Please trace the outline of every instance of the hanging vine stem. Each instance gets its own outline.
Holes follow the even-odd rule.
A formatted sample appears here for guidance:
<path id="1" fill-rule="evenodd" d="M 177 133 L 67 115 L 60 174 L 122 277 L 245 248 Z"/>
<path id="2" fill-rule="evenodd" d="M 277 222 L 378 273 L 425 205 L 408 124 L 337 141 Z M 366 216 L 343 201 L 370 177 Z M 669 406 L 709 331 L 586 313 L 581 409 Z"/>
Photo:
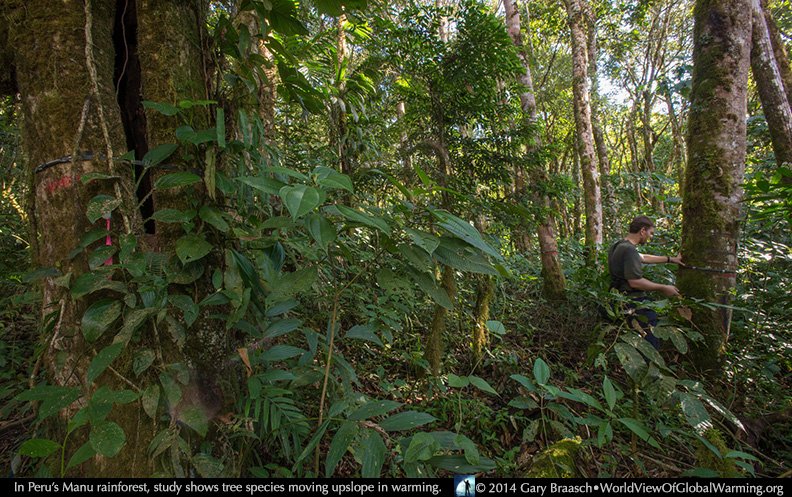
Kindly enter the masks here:
<path id="1" fill-rule="evenodd" d="M 85 0 L 84 7 L 86 19 L 85 30 L 85 42 L 86 64 L 90 77 L 93 94 L 96 98 L 100 124 L 106 146 L 106 150 L 108 161 L 108 170 L 111 174 L 116 175 L 116 169 L 113 160 L 114 156 L 109 132 L 101 99 L 95 60 L 93 54 L 93 40 L 92 36 L 93 22 L 92 10 L 90 4 L 91 0 Z M 122 213 L 122 217 L 126 234 L 132 233 L 129 219 L 126 213 Z M 118 181 L 114 181 L 114 192 L 117 198 L 123 203 L 123 198 L 120 186 Z M 77 156 L 75 147 L 75 153 L 73 157 Z"/>
<path id="2" fill-rule="evenodd" d="M 339 298 L 360 276 L 368 271 L 372 264 L 376 262 L 379 257 L 386 249 L 381 248 L 368 263 L 348 282 L 339 290 L 335 291 L 333 299 L 333 310 L 331 319 L 330 338 L 328 348 L 327 358 L 320 401 L 317 429 L 322 426 L 325 400 L 331 367 L 334 342 L 338 317 L 338 304 Z M 317 443 L 314 460 L 314 468 L 315 474 L 319 474 L 319 466 L 320 444 Z M 333 274 L 334 286 L 338 284 L 338 278 Z M 331 250 L 328 247 L 328 256 Z"/>

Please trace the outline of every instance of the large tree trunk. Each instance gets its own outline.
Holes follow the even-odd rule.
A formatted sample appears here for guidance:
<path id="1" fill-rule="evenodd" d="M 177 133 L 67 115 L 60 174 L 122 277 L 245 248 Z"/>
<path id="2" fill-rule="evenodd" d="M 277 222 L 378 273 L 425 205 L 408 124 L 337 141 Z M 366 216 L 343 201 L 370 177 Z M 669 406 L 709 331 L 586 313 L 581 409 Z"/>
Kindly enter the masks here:
<path id="1" fill-rule="evenodd" d="M 682 295 L 724 304 L 729 304 L 729 296 L 736 283 L 737 258 L 736 251 L 739 229 L 746 144 L 747 87 L 751 30 L 751 0 L 698 0 L 694 10 L 695 17 L 692 91 L 688 130 L 688 161 L 683 197 L 682 257 L 686 264 L 680 271 L 676 282 Z M 701 370 L 716 371 L 721 367 L 724 347 L 729 335 L 731 311 L 724 307 L 713 311 L 698 308 L 693 315 L 693 323 L 704 336 L 705 342 L 692 351 L 695 362 Z"/>
<path id="2" fill-rule="evenodd" d="M 170 404 L 138 400 L 114 409 L 97 419 L 98 405 L 93 405 L 90 422 L 69 435 L 65 461 L 81 446 L 94 447 L 100 453 L 68 472 L 77 476 L 150 476 L 161 468 L 149 453 L 151 441 L 166 428 L 179 437 L 181 413 L 200 408 L 208 423 L 222 400 L 217 386 L 220 376 L 234 372 L 226 366 L 230 353 L 229 336 L 220 322 L 208 319 L 208 309 L 202 311 L 192 325 L 186 327 L 173 307 L 165 307 L 165 297 L 146 303 L 146 291 L 128 283 L 128 275 L 116 264 L 93 269 L 94 281 L 91 291 L 77 291 L 76 279 L 104 261 L 88 258 L 95 248 L 105 246 L 104 234 L 75 257 L 68 257 L 89 230 L 110 226 L 110 243 L 116 247 L 136 240 L 138 261 L 153 261 L 158 251 L 172 252 L 175 241 L 185 233 L 179 223 L 157 223 L 154 232 L 144 236 L 133 188 L 132 167 L 118 166 L 108 159 L 134 147 L 138 158 L 157 145 L 176 142 L 174 130 L 182 121 L 142 107 L 142 100 L 175 104 L 185 100 L 208 100 L 203 54 L 203 14 L 187 2 L 91 0 L 75 3 L 37 1 L 5 3 L 2 14 L 12 17 L 10 40 L 16 50 L 15 67 L 23 111 L 24 154 L 29 168 L 71 155 L 71 160 L 36 169 L 33 178 L 35 221 L 39 235 L 37 261 L 42 267 L 55 266 L 69 278 L 46 278 L 42 284 L 42 315 L 48 324 L 44 357 L 50 384 L 76 388 L 83 396 L 60 413 L 62 418 L 71 418 L 78 409 L 96 400 L 96 391 L 160 392 L 161 372 L 185 365 L 192 373 L 178 376 L 179 401 L 171 389 Z M 154 191 L 152 208 L 196 209 L 208 199 L 206 189 L 193 186 Z M 82 318 L 87 308 L 101 299 L 118 306 L 117 320 L 103 328 L 104 333 L 94 338 Z M 120 324 L 145 306 L 160 309 L 159 325 L 130 329 L 126 336 Z M 112 342 L 125 345 L 107 369 L 88 382 L 89 366 L 98 352 L 107 351 Z M 89 203 L 98 193 L 110 196 L 109 203 L 121 202 L 109 220 L 87 218 Z M 208 275 L 187 285 L 171 284 L 164 290 L 169 294 L 187 294 L 196 303 L 206 294 Z M 145 347 L 156 351 L 156 366 L 139 375 L 133 371 L 134 355 Z M 196 130 L 211 126 L 210 109 L 199 105 L 186 113 Z M 175 168 L 201 171 L 202 161 L 182 162 L 183 149 L 168 160 Z M 169 464 L 175 475 L 184 475 L 177 459 L 185 460 L 192 454 L 180 453 L 175 442 Z M 113 450 L 87 441 L 108 440 L 108 429 L 114 434 Z M 115 178 L 83 181 L 88 173 L 108 173 Z M 162 425 L 158 405 L 167 407 L 172 421 Z M 145 269 L 153 275 L 164 268 L 164 253 L 156 269 Z M 156 178 L 174 171 L 157 169 Z M 185 392 L 197 390 L 191 399 Z"/>
<path id="3" fill-rule="evenodd" d="M 584 22 L 582 9 L 579 0 L 566 0 L 566 4 L 571 34 L 572 55 L 573 63 L 573 86 L 575 117 L 577 134 L 578 152 L 581 174 L 583 178 L 584 198 L 586 217 L 586 243 L 589 261 L 595 261 L 603 239 L 603 221 L 599 171 L 595 157 L 588 86 L 587 81 L 587 71 L 586 38 L 583 27 Z"/>
<path id="4" fill-rule="evenodd" d="M 762 104 L 762 108 L 767 122 L 776 162 L 779 166 L 792 163 L 792 110 L 786 96 L 784 85 L 775 56 L 760 0 L 752 0 L 753 13 L 751 59 L 751 67 Z"/>
<path id="5" fill-rule="evenodd" d="M 543 194 L 539 200 L 543 211 L 535 218 L 537 229 L 538 241 L 541 257 L 545 297 L 549 300 L 563 300 L 565 296 L 565 279 L 558 255 L 552 214 L 553 210 L 549 198 Z M 517 48 L 523 71 L 518 74 L 517 81 L 526 88 L 520 95 L 521 108 L 529 125 L 530 134 L 527 138 L 527 154 L 535 153 L 541 146 L 541 134 L 538 129 L 537 110 L 530 68 L 523 45 L 519 12 L 517 7 L 516 0 L 504 0 L 508 34 Z M 545 165 L 537 167 L 533 170 L 534 182 L 546 181 Z M 524 197 L 525 189 L 525 183 L 523 179 L 517 193 L 520 198 Z M 517 178 L 525 178 L 525 171 L 519 171 Z"/>

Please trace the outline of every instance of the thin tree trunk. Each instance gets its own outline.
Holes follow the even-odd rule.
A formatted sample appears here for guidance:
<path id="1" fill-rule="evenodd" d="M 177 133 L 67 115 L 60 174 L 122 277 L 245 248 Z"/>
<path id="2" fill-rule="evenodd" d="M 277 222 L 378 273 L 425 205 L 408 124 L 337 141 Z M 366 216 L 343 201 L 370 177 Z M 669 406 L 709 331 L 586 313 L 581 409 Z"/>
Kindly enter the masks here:
<path id="1" fill-rule="evenodd" d="M 792 164 L 792 113 L 789 102 L 786 97 L 784 86 L 771 42 L 760 0 L 752 0 L 753 14 L 751 60 L 751 68 L 762 104 L 762 109 L 766 118 L 777 165 Z"/>
<path id="2" fill-rule="evenodd" d="M 788 102 L 792 107 L 792 66 L 786 50 L 785 45 L 781 37 L 776 23 L 767 7 L 767 1 L 763 0 L 761 5 L 765 15 L 765 19 L 778 67 L 783 81 Z"/>
<path id="3" fill-rule="evenodd" d="M 543 212 L 537 215 L 535 220 L 536 224 L 542 269 L 545 296 L 550 300 L 561 300 L 565 298 L 565 280 L 558 255 L 552 212 L 553 212 L 549 197 L 542 195 L 539 201 L 543 208 Z M 504 0 L 507 29 L 509 35 L 516 47 L 523 69 L 517 76 L 518 83 L 524 86 L 525 90 L 520 94 L 521 108 L 529 125 L 530 133 L 527 139 L 527 154 L 534 154 L 541 146 L 541 134 L 538 128 L 538 124 L 536 104 L 531 73 L 523 45 L 520 22 L 520 15 L 517 7 L 516 0 Z M 546 180 L 546 174 L 544 165 L 535 168 L 533 181 L 538 183 Z M 518 192 L 518 196 L 523 197 L 525 190 L 524 179 Z M 520 171 L 519 178 L 525 175 L 524 171 Z"/>
<path id="4" fill-rule="evenodd" d="M 594 151 L 593 134 L 591 126 L 591 115 L 587 77 L 586 39 L 583 28 L 584 19 L 582 9 L 579 0 L 566 0 L 567 11 L 571 33 L 573 66 L 573 87 L 575 114 L 581 174 L 583 178 L 584 196 L 586 215 L 586 245 L 588 252 L 588 258 L 591 263 L 597 259 L 597 253 L 602 244 L 603 234 L 603 220 L 599 172 Z"/>
<path id="5" fill-rule="evenodd" d="M 683 201 L 682 256 L 687 266 L 681 266 L 677 281 L 682 295 L 727 305 L 736 283 L 737 259 L 737 242 L 739 234 L 746 145 L 747 84 L 750 59 L 751 15 L 751 0 L 698 0 L 694 10 L 695 19 L 692 88 L 688 132 L 688 160 Z M 693 314 L 693 323 L 704 336 L 704 343 L 692 350 L 693 359 L 700 370 L 718 372 L 722 364 L 724 346 L 728 339 L 732 312 L 724 307 L 716 310 L 696 309 Z"/>

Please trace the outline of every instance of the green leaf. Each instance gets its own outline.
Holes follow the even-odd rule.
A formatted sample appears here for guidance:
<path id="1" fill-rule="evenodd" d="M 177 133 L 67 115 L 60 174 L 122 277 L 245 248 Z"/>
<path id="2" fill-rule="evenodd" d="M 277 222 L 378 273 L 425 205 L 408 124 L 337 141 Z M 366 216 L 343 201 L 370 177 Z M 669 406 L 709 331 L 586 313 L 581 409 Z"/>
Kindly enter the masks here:
<path id="1" fill-rule="evenodd" d="M 458 376 L 452 373 L 448 373 L 448 386 L 454 388 L 465 388 L 470 384 L 470 380 L 465 376 Z"/>
<path id="2" fill-rule="evenodd" d="M 184 186 L 199 182 L 202 182 L 202 178 L 193 173 L 187 172 L 180 172 L 166 175 L 161 177 L 156 181 L 155 188 L 158 189 L 165 189 Z"/>
<path id="3" fill-rule="evenodd" d="M 390 236 L 390 229 L 387 223 L 382 219 L 362 211 L 339 204 L 335 206 L 344 217 L 350 221 L 360 223 L 377 229 Z"/>
<path id="4" fill-rule="evenodd" d="M 171 104 L 165 103 L 156 102 L 148 101 L 143 101 L 142 103 L 145 108 L 150 108 L 155 110 L 166 116 L 172 116 L 178 113 L 179 109 Z"/>
<path id="5" fill-rule="evenodd" d="M 31 271 L 25 274 L 21 279 L 22 283 L 30 283 L 41 279 L 62 276 L 59 270 L 53 267 L 49 267 L 47 268 L 42 268 Z"/>
<path id="6" fill-rule="evenodd" d="M 441 456 L 435 456 L 429 459 L 427 463 L 433 466 L 452 472 L 459 474 L 473 474 L 481 472 L 491 471 L 496 465 L 495 461 L 485 457 L 481 457 L 479 464 L 470 464 L 464 455 L 443 455 Z"/>
<path id="7" fill-rule="evenodd" d="M 121 281 L 114 281 L 110 279 L 112 273 L 111 269 L 98 268 L 98 269 L 83 274 L 74 281 L 71 290 L 72 296 L 76 299 L 99 290 L 107 289 L 123 293 L 127 292 L 126 286 Z"/>
<path id="8" fill-rule="evenodd" d="M 31 439 L 23 443 L 20 447 L 19 454 L 31 457 L 45 457 L 55 452 L 61 448 L 61 445 L 53 441 L 45 439 Z"/>
<path id="9" fill-rule="evenodd" d="M 396 431 L 407 430 L 430 423 L 438 419 L 427 413 L 415 411 L 406 411 L 391 416 L 383 420 L 379 423 L 380 427 L 387 431 Z"/>
<path id="10" fill-rule="evenodd" d="M 303 323 L 303 321 L 298 319 L 279 319 L 277 320 L 269 321 L 266 329 L 262 337 L 264 339 L 270 339 L 287 334 L 299 328 Z"/>
<path id="11" fill-rule="evenodd" d="M 354 190 L 352 182 L 348 175 L 333 171 L 334 174 L 331 174 L 324 178 L 317 179 L 317 184 L 330 188 L 346 190 L 354 194 Z"/>
<path id="12" fill-rule="evenodd" d="M 643 440 L 647 442 L 654 447 L 660 449 L 660 447 L 656 440 L 652 437 L 651 437 L 646 428 L 641 422 L 629 417 L 625 417 L 623 418 L 618 418 L 619 423 L 620 422 Z"/>
<path id="13" fill-rule="evenodd" d="M 284 186 L 279 192 L 284 204 L 291 214 L 293 220 L 303 216 L 316 208 L 325 200 L 325 193 L 320 189 L 304 185 L 296 185 L 294 186 Z"/>
<path id="14" fill-rule="evenodd" d="M 372 430 L 369 430 L 369 436 L 364 446 L 365 448 L 362 457 L 362 463 L 361 474 L 362 478 L 380 478 L 387 451 L 385 444 L 380 435 Z"/>
<path id="15" fill-rule="evenodd" d="M 712 424 L 709 414 L 704 406 L 698 398 L 690 394 L 682 392 L 678 392 L 681 408 L 686 419 L 693 429 L 699 434 L 703 434 Z"/>
<path id="16" fill-rule="evenodd" d="M 646 374 L 648 370 L 646 363 L 636 349 L 630 345 L 623 343 L 618 343 L 614 345 L 614 349 L 620 362 L 629 376 L 636 382 L 640 382 Z"/>
<path id="17" fill-rule="evenodd" d="M 502 259 L 500 253 L 491 247 L 484 241 L 476 228 L 469 223 L 445 211 L 437 210 L 431 210 L 432 214 L 442 222 L 437 224 L 467 243 L 499 259 Z"/>
<path id="18" fill-rule="evenodd" d="M 114 246 L 110 246 L 107 245 L 96 248 L 89 257 L 89 268 L 93 270 L 94 269 L 103 265 L 110 260 L 117 251 L 117 248 Z"/>
<path id="19" fill-rule="evenodd" d="M 607 376 L 603 379 L 603 390 L 605 398 L 611 411 L 614 409 L 617 399 L 617 395 L 615 390 L 611 382 Z"/>
<path id="20" fill-rule="evenodd" d="M 194 218 L 197 213 L 193 210 L 185 212 L 174 209 L 160 209 L 152 214 L 151 218 L 166 223 L 183 223 L 188 222 Z"/>
<path id="21" fill-rule="evenodd" d="M 376 416 L 381 416 L 403 405 L 403 403 L 389 400 L 382 400 L 378 401 L 373 401 L 366 404 L 351 414 L 347 419 L 350 421 L 361 421 Z"/>
<path id="22" fill-rule="evenodd" d="M 144 410 L 149 417 L 153 419 L 157 419 L 157 408 L 159 403 L 160 393 L 160 387 L 157 385 L 149 385 L 143 393 L 142 402 Z"/>
<path id="23" fill-rule="evenodd" d="M 325 468 L 325 477 L 330 478 L 334 472 L 336 467 L 346 452 L 355 436 L 357 435 L 359 428 L 357 424 L 351 421 L 346 421 L 341 426 L 334 436 L 329 448 Z"/>
<path id="24" fill-rule="evenodd" d="M 251 177 L 242 176 L 233 179 L 268 194 L 275 195 L 279 195 L 281 189 L 288 185 L 287 184 L 272 178 Z"/>
<path id="25" fill-rule="evenodd" d="M 469 376 L 470 383 L 480 390 L 495 395 L 499 395 L 489 384 L 487 381 L 482 378 L 475 376 Z"/>
<path id="26" fill-rule="evenodd" d="M 166 144 L 163 144 L 155 147 L 145 154 L 143 161 L 145 167 L 151 167 L 160 163 L 169 157 L 178 147 L 178 145 L 173 143 Z"/>
<path id="27" fill-rule="evenodd" d="M 123 351 L 124 345 L 123 343 L 115 343 L 101 350 L 92 360 L 87 369 L 87 383 L 90 385 L 120 354 Z"/>
<path id="28" fill-rule="evenodd" d="M 329 245 L 337 238 L 337 233 L 334 225 L 329 219 L 324 216 L 316 214 L 313 214 L 305 217 L 305 225 L 309 233 L 323 251 L 327 253 Z"/>
<path id="29" fill-rule="evenodd" d="M 212 249 L 212 245 L 203 238 L 196 235 L 184 235 L 176 241 L 176 253 L 182 263 L 186 263 L 201 259 L 210 253 Z"/>
<path id="30" fill-rule="evenodd" d="M 545 385 L 549 379 L 550 375 L 550 371 L 549 367 L 543 359 L 539 358 L 535 361 L 533 370 L 534 378 L 537 383 L 541 385 Z"/>
<path id="31" fill-rule="evenodd" d="M 506 329 L 504 325 L 500 321 L 494 320 L 490 320 L 485 323 L 490 332 L 494 333 L 501 336 L 506 334 Z"/>
<path id="32" fill-rule="evenodd" d="M 64 387 L 53 385 L 41 385 L 29 390 L 24 391 L 17 396 L 17 399 L 21 401 L 37 401 L 41 402 L 38 410 L 40 419 L 43 420 L 56 413 L 61 409 L 66 407 L 76 400 L 82 397 L 82 391 L 80 387 Z"/>
<path id="33" fill-rule="evenodd" d="M 204 206 L 200 208 L 199 215 L 201 219 L 210 224 L 220 231 L 225 232 L 229 231 L 229 226 L 225 220 L 223 212 L 219 209 L 209 206 Z"/>
<path id="34" fill-rule="evenodd" d="M 538 392 L 537 387 L 527 377 L 518 374 L 514 374 L 509 377 L 513 379 L 518 382 L 529 391 Z"/>
<path id="35" fill-rule="evenodd" d="M 185 323 L 188 327 L 192 325 L 198 317 L 199 311 L 199 306 L 193 302 L 191 297 L 184 295 L 168 295 L 167 300 L 173 305 L 181 310 L 184 315 Z"/>
<path id="36" fill-rule="evenodd" d="M 262 361 L 267 361 L 278 362 L 298 356 L 299 356 L 306 352 L 305 350 L 297 347 L 286 345 L 276 345 L 271 347 L 261 354 L 260 359 Z"/>
<path id="37" fill-rule="evenodd" d="M 437 284 L 433 277 L 425 273 L 421 273 L 413 272 L 416 281 L 421 289 L 425 292 L 439 305 L 449 310 L 453 310 L 453 302 L 449 297 L 447 292 Z"/>
<path id="38" fill-rule="evenodd" d="M 87 342 L 92 343 L 104 333 L 115 321 L 121 313 L 122 307 L 122 301 L 106 299 L 94 303 L 87 309 L 83 316 L 81 330 Z"/>
<path id="39" fill-rule="evenodd" d="M 758 462 L 762 462 L 758 458 L 748 453 L 740 451 L 734 450 L 728 453 L 723 457 L 728 458 L 739 458 L 753 461 Z"/>
<path id="40" fill-rule="evenodd" d="M 80 178 L 82 184 L 86 184 L 92 181 L 97 180 L 113 179 L 117 179 L 120 177 L 106 173 L 97 171 L 93 171 L 83 174 Z"/>
<path id="41" fill-rule="evenodd" d="M 133 362 L 133 371 L 137 377 L 143 372 L 147 370 L 153 363 L 156 356 L 154 351 L 150 349 L 145 349 L 138 352 Z"/>
<path id="42" fill-rule="evenodd" d="M 424 249 L 427 253 L 432 254 L 436 248 L 440 245 L 440 238 L 432 234 L 410 228 L 404 228 L 404 231 L 411 236 L 415 244 Z"/>
<path id="43" fill-rule="evenodd" d="M 109 214 L 121 205 L 121 199 L 116 198 L 111 196 L 102 194 L 96 196 L 89 201 L 86 210 L 86 215 L 91 223 L 93 223 L 107 214 Z"/>
<path id="44" fill-rule="evenodd" d="M 481 461 L 480 454 L 478 448 L 475 443 L 469 438 L 461 434 L 454 438 L 456 443 L 464 449 L 464 455 L 467 462 L 473 465 L 479 465 Z"/>
<path id="45" fill-rule="evenodd" d="M 435 451 L 440 449 L 440 447 L 436 440 L 428 433 L 421 432 L 414 435 L 404 455 L 404 460 L 409 463 L 419 461 L 424 461 L 429 459 L 433 456 Z"/>
<path id="46" fill-rule="evenodd" d="M 380 338 L 366 325 L 356 325 L 351 328 L 346 334 L 344 338 L 355 338 L 370 341 L 376 343 L 384 348 L 384 345 Z"/>
<path id="47" fill-rule="evenodd" d="M 208 420 L 202 406 L 196 405 L 189 405 L 180 410 L 179 415 L 179 419 L 203 437 L 206 436 L 208 429 Z"/>
<path id="48" fill-rule="evenodd" d="M 426 251 L 419 247 L 403 243 L 398 245 L 399 252 L 405 257 L 406 261 L 410 263 L 412 267 L 421 272 L 427 272 L 431 274 L 435 266 L 433 258 Z"/>
<path id="49" fill-rule="evenodd" d="M 95 456 L 97 451 L 91 445 L 90 440 L 81 446 L 71 457 L 66 467 L 66 470 L 79 465 Z"/>
<path id="50" fill-rule="evenodd" d="M 216 124 L 218 145 L 222 148 L 226 148 L 225 125 L 225 118 L 224 111 L 220 106 L 216 110 Z"/>
<path id="51" fill-rule="evenodd" d="M 91 424 L 90 441 L 91 445 L 96 452 L 107 457 L 112 457 L 118 454 L 121 450 L 125 442 L 126 438 L 124 431 L 115 423 L 108 421 L 99 421 Z"/>
<path id="52" fill-rule="evenodd" d="M 299 293 L 309 289 L 318 277 L 318 268 L 314 265 L 297 271 L 285 274 L 281 279 L 274 284 L 270 294 L 266 300 L 276 302 L 286 300 Z"/>

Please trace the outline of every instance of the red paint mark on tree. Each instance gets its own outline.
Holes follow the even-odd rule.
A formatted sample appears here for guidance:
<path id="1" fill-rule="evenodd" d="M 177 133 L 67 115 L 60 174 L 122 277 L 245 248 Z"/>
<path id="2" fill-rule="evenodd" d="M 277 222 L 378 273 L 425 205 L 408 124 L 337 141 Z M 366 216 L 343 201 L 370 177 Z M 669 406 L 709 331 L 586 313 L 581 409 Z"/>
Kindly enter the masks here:
<path id="1" fill-rule="evenodd" d="M 58 179 L 50 179 L 45 182 L 44 186 L 47 192 L 51 195 L 57 190 L 64 188 L 71 187 L 74 182 L 71 175 L 65 176 Z M 75 179 L 79 181 L 81 175 L 77 175 Z"/>

